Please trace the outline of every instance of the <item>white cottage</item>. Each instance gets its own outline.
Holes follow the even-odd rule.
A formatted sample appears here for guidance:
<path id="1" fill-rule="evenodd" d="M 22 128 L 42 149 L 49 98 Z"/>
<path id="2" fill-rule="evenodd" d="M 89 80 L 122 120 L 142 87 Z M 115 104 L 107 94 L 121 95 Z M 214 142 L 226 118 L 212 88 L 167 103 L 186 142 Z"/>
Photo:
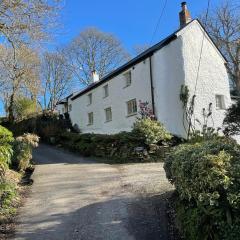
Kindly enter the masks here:
<path id="1" fill-rule="evenodd" d="M 191 19 L 185 2 L 183 2 L 180 14 L 180 29 L 175 32 L 160 42 L 100 80 L 94 75 L 92 84 L 78 93 L 71 95 L 58 105 L 59 110 L 68 111 L 73 124 L 77 124 L 83 133 L 98 133 L 111 134 L 123 131 L 130 131 L 135 120 L 138 114 L 138 104 L 139 100 L 149 102 L 158 120 L 163 123 L 168 130 L 173 134 L 184 137 L 186 133 L 183 126 L 183 111 L 182 104 L 179 99 L 181 85 L 187 85 L 190 91 L 190 95 L 196 95 L 195 112 L 195 118 L 202 120 L 202 109 L 207 108 L 211 102 L 213 107 L 213 112 L 211 124 L 216 128 L 221 127 L 224 118 L 225 110 L 231 103 L 228 72 L 225 66 L 226 60 L 211 39 L 199 21 Z M 201 63 L 199 68 L 199 62 L 201 54 Z"/>

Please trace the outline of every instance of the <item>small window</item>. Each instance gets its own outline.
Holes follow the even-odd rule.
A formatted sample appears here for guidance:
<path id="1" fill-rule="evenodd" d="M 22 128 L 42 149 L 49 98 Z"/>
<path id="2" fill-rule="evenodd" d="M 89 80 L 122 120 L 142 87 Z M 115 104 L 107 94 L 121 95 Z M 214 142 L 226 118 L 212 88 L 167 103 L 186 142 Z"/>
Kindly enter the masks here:
<path id="1" fill-rule="evenodd" d="M 105 114 L 106 122 L 112 121 L 112 112 L 110 107 L 105 109 Z"/>
<path id="2" fill-rule="evenodd" d="M 224 96 L 222 95 L 217 95 L 215 96 L 216 102 L 216 109 L 221 110 L 221 109 L 225 109 L 225 107 Z"/>
<path id="3" fill-rule="evenodd" d="M 62 113 L 65 113 L 65 110 L 63 106 L 62 111 Z"/>
<path id="4" fill-rule="evenodd" d="M 137 112 L 137 104 L 136 99 L 133 99 L 127 102 L 127 114 L 130 115 L 138 113 Z"/>
<path id="5" fill-rule="evenodd" d="M 93 120 L 94 122 L 93 116 L 93 112 L 89 113 L 88 114 L 88 125 L 93 125 Z"/>
<path id="6" fill-rule="evenodd" d="M 92 103 L 92 93 L 88 94 L 88 105 L 91 105 Z"/>
<path id="7" fill-rule="evenodd" d="M 125 83 L 125 87 L 127 87 L 131 85 L 132 81 L 132 76 L 131 71 L 128 72 L 124 74 Z"/>
<path id="8" fill-rule="evenodd" d="M 103 94 L 104 98 L 109 96 L 109 90 L 108 85 L 106 85 L 103 87 L 104 93 L 103 92 L 104 96 Z"/>
<path id="9" fill-rule="evenodd" d="M 69 112 L 73 111 L 72 110 L 72 104 L 69 104 Z"/>

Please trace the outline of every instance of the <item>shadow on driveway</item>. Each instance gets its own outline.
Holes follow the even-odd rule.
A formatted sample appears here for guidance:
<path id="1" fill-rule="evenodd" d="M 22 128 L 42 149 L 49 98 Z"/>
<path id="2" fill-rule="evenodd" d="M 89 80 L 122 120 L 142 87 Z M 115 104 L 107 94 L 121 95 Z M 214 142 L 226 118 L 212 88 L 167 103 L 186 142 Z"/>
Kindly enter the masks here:
<path id="1" fill-rule="evenodd" d="M 17 239 L 32 240 L 75 240 L 79 239 L 84 240 L 127 240 L 131 239 L 142 240 L 169 240 L 167 216 L 166 215 L 166 200 L 169 196 L 169 193 L 164 194 L 147 198 L 129 198 L 117 199 L 96 203 L 83 207 L 76 211 L 68 214 L 57 214 L 49 216 L 41 222 L 32 223 L 43 227 L 35 230 L 34 232 L 27 232 L 19 234 Z M 127 210 L 127 214 L 123 211 Z M 125 206 L 123 209 L 123 203 Z"/>

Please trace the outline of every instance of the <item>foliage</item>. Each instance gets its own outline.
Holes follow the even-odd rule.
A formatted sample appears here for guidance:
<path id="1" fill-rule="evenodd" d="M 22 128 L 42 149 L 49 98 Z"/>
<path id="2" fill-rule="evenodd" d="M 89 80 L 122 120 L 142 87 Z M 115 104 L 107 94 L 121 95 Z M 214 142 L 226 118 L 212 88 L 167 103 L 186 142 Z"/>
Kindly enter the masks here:
<path id="1" fill-rule="evenodd" d="M 161 141 L 171 140 L 171 134 L 167 132 L 167 131 L 161 123 L 155 120 L 153 120 L 147 117 L 148 118 L 139 119 L 134 123 L 133 128 L 133 132 L 134 134 L 138 134 L 141 138 L 145 139 L 145 143 L 148 145 L 153 144 L 155 144 Z"/>
<path id="2" fill-rule="evenodd" d="M 30 163 L 30 161 L 32 158 L 32 149 L 37 147 L 39 142 L 39 138 L 37 135 L 33 134 L 25 134 L 22 136 L 17 137 L 14 146 L 14 153 L 13 164 L 16 169 L 20 171 L 24 171 L 25 170 L 29 167 Z"/>
<path id="3" fill-rule="evenodd" d="M 56 139 L 58 144 L 70 150 L 78 153 L 85 156 L 89 156 L 102 157 L 105 161 L 113 163 L 119 163 L 149 161 L 162 161 L 168 149 L 166 146 L 155 146 L 155 149 L 148 149 L 144 142 L 144 138 L 139 137 L 139 135 L 132 132 L 123 132 L 116 134 L 112 135 L 96 134 L 80 134 L 69 132 L 64 132 Z M 141 149 L 138 151 L 137 149 Z"/>
<path id="4" fill-rule="evenodd" d="M 0 126 L 0 176 L 1 180 L 2 180 L 6 170 L 11 161 L 12 152 L 12 148 L 11 144 L 14 140 L 12 133 L 4 127 Z"/>
<path id="5" fill-rule="evenodd" d="M 29 98 L 25 97 L 18 97 L 14 103 L 13 109 L 14 113 L 14 116 L 16 120 L 20 120 L 27 117 L 32 114 L 36 112 L 37 112 L 38 108 L 36 101 L 33 100 Z"/>
<path id="6" fill-rule="evenodd" d="M 15 213 L 16 211 L 15 207 L 11 206 L 13 205 L 13 201 L 17 198 L 18 195 L 16 190 L 17 186 L 13 183 L 4 182 L 0 183 L 0 222 L 1 225 L 2 221 L 10 215 Z"/>
<path id="7" fill-rule="evenodd" d="M 224 121 L 224 133 L 229 136 L 235 135 L 239 135 L 240 133 L 240 100 L 238 100 L 237 103 L 232 105 L 227 111 Z"/>
<path id="8" fill-rule="evenodd" d="M 187 140 L 192 143 L 202 141 L 213 139 L 218 137 L 218 133 L 220 129 L 220 128 L 216 129 L 210 126 L 209 125 L 209 121 L 211 120 L 213 124 L 211 125 L 214 125 L 212 115 L 212 103 L 209 103 L 208 108 L 203 108 L 202 111 L 202 120 L 195 118 L 194 113 L 195 109 L 195 105 L 196 95 L 193 95 L 191 99 L 190 97 L 189 90 L 188 86 L 184 85 L 182 85 L 179 97 L 181 102 L 182 102 L 183 112 L 183 125 L 187 135 Z M 196 125 L 196 123 L 200 126 L 199 131 Z"/>
<path id="9" fill-rule="evenodd" d="M 177 209 L 177 214 L 184 231 L 187 239 L 224 239 L 220 237 L 225 235 L 225 239 L 235 239 L 229 237 L 227 233 L 227 228 L 231 228 L 233 231 L 232 237 L 239 230 L 240 198 L 239 190 L 240 188 L 240 146 L 236 144 L 233 140 L 221 138 L 223 139 L 216 139 L 194 144 L 187 144 L 176 147 L 167 159 L 164 166 L 167 178 L 174 184 L 179 195 L 180 200 Z"/>
<path id="10" fill-rule="evenodd" d="M 154 114 L 152 109 L 149 107 L 149 103 L 147 102 L 142 102 L 140 99 L 139 103 L 139 107 L 140 109 L 139 113 L 141 117 L 141 119 L 148 118 L 152 119 L 153 120 L 157 119 L 156 118 Z"/>
<path id="11" fill-rule="evenodd" d="M 1 88 L 3 91 L 4 98 L 6 111 L 8 115 L 9 121 L 14 121 L 14 104 L 19 96 L 22 95 L 30 96 L 35 99 L 39 91 L 40 82 L 39 75 L 39 70 L 40 60 L 37 52 L 31 49 L 26 46 L 22 45 L 16 49 L 8 48 L 0 45 L 0 56 L 1 54 L 0 69 L 1 73 L 0 78 Z"/>

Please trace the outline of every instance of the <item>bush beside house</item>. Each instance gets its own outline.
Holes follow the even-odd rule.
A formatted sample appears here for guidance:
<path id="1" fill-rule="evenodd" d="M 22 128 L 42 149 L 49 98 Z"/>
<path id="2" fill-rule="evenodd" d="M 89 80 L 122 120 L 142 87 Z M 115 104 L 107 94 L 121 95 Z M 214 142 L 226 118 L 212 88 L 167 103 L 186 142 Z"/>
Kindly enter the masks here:
<path id="1" fill-rule="evenodd" d="M 145 136 L 134 129 L 132 132 L 123 132 L 116 134 L 112 135 L 96 134 L 80 134 L 68 132 L 63 133 L 59 135 L 56 139 L 56 143 L 70 150 L 78 153 L 85 156 L 93 156 L 105 158 L 110 159 L 115 162 L 122 162 L 120 163 L 128 162 L 157 161 L 161 160 L 162 162 L 169 149 L 169 145 L 161 143 L 164 141 L 167 142 L 169 139 L 168 134 L 165 138 L 166 130 L 162 133 L 163 130 L 161 126 L 158 131 L 155 128 L 155 132 L 151 133 L 151 136 L 158 141 L 154 141 L 155 144 L 151 141 Z"/>
<path id="2" fill-rule="evenodd" d="M 240 195 L 239 191 L 240 187 L 240 146 L 232 140 L 223 138 L 219 138 L 192 144 L 186 144 L 176 147 L 170 154 L 165 163 L 166 174 L 171 183 L 175 185 L 178 196 L 176 203 L 177 222 L 182 230 L 186 239 L 191 240 L 213 239 L 230 240 L 240 239 L 239 233 L 240 231 Z"/>

